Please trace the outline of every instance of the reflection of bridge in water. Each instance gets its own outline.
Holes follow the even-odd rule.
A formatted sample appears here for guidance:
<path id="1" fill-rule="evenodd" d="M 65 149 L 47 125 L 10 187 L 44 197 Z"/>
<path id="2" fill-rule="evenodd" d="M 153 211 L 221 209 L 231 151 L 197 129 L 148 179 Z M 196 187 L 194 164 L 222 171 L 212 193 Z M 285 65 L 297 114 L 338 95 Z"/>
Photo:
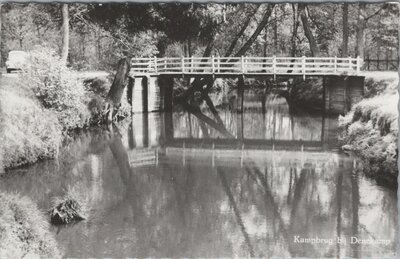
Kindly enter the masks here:
<path id="1" fill-rule="evenodd" d="M 262 161 L 272 159 L 276 161 L 290 157 L 305 163 L 311 158 L 316 161 L 326 161 L 330 159 L 324 151 L 336 150 L 337 140 L 335 132 L 336 120 L 328 117 L 317 117 L 312 119 L 313 129 L 302 125 L 305 119 L 301 117 L 289 116 L 275 111 L 270 114 L 258 115 L 271 118 L 258 121 L 253 126 L 246 122 L 253 119 L 254 113 L 221 113 L 220 121 L 230 124 L 227 126 L 209 122 L 204 117 L 210 118 L 205 114 L 200 115 L 186 111 L 179 113 L 147 113 L 135 114 L 133 121 L 128 131 L 129 155 L 130 162 L 132 166 L 148 165 L 157 164 L 166 156 L 185 164 L 189 160 L 196 160 L 201 163 L 206 162 L 214 165 L 216 160 L 221 161 L 228 161 L 236 166 L 242 166 L 244 161 L 249 158 Z M 307 152 L 315 155 L 306 155 L 306 161 L 301 154 Z"/>

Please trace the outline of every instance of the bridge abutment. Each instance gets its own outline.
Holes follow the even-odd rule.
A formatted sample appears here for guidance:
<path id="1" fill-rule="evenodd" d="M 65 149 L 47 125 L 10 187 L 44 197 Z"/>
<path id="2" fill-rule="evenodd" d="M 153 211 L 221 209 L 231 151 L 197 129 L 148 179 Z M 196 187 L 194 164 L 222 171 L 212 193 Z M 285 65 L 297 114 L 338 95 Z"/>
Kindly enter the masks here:
<path id="1" fill-rule="evenodd" d="M 325 76 L 323 82 L 323 88 L 324 110 L 329 113 L 334 114 L 343 114 L 349 111 L 352 105 L 356 103 L 362 99 L 364 94 L 364 77 L 358 76 Z"/>

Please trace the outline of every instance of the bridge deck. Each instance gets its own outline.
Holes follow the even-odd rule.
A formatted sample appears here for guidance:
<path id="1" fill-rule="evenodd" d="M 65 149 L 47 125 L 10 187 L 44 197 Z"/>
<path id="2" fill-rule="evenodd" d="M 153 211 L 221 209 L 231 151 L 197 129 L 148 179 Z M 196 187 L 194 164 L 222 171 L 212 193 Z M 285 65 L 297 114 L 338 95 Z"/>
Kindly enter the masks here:
<path id="1" fill-rule="evenodd" d="M 223 76 L 229 77 L 237 75 L 260 76 L 264 75 L 283 76 L 312 76 L 335 75 L 347 74 L 348 75 L 359 75 L 362 62 L 361 58 L 313 57 L 302 57 L 205 57 L 159 58 L 155 57 L 149 58 L 133 58 L 131 62 L 131 68 L 130 75 L 133 77 L 166 75 L 177 76 L 200 76 L 204 75 Z"/>

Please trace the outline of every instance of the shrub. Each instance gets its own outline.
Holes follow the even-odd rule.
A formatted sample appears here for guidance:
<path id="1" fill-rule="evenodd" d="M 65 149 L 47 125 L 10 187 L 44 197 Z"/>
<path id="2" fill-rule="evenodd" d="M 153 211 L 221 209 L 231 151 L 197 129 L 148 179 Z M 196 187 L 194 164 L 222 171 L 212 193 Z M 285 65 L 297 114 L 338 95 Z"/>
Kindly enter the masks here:
<path id="1" fill-rule="evenodd" d="M 13 194 L 0 193 L 0 202 L 1 206 L 0 215 L 0 256 L 3 256 L 7 258 L 21 258 L 25 256 L 32 256 L 36 258 L 40 256 L 59 258 L 61 254 L 59 250 L 55 239 L 49 229 L 49 225 L 44 216 L 33 202 L 28 198 Z"/>
<path id="2" fill-rule="evenodd" d="M 55 157 L 62 137 L 60 124 L 55 113 L 41 107 L 40 103 L 33 98 L 2 89 L 0 92 L 0 101 L 2 113 L 3 131 L 0 137 L 1 148 L 3 153 L 3 166 L 6 168 L 13 167 L 35 162 L 39 159 Z"/>
<path id="3" fill-rule="evenodd" d="M 54 50 L 41 47 L 31 51 L 29 59 L 23 70 L 22 76 L 24 79 L 21 84 L 28 84 L 28 88 L 32 89 L 36 96 L 41 102 L 45 108 L 55 111 L 64 130 L 80 128 L 88 124 L 90 114 L 85 104 L 88 102 L 85 89 L 82 81 L 78 78 L 77 73 L 68 68 L 61 60 Z"/>
<path id="4" fill-rule="evenodd" d="M 383 174 L 382 176 L 395 176 L 397 172 L 396 158 L 397 154 L 398 122 L 398 108 L 397 110 L 398 97 L 397 93 L 389 94 L 386 90 L 384 93 L 361 101 L 352 107 L 351 111 L 345 116 L 339 118 L 339 125 L 342 129 L 341 138 L 344 144 L 350 145 L 353 150 L 363 158 L 368 166 L 365 171 L 372 176 Z"/>

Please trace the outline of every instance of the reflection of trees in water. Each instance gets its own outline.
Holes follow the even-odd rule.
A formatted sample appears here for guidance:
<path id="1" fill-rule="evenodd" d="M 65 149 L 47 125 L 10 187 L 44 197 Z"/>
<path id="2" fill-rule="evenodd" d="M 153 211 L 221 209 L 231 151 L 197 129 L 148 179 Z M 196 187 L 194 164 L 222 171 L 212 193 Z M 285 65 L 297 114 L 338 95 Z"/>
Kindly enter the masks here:
<path id="1" fill-rule="evenodd" d="M 241 136 L 243 128 L 243 133 L 245 138 L 258 139 L 297 140 L 310 140 L 321 141 L 322 127 L 323 125 L 321 116 L 312 116 L 300 113 L 294 114 L 289 114 L 289 105 L 280 103 L 278 99 L 268 98 L 265 106 L 263 106 L 265 100 L 245 101 L 245 111 L 242 115 L 226 108 L 216 109 L 208 95 L 204 95 L 204 99 L 206 104 L 201 107 L 190 104 L 183 105 L 184 111 L 174 114 L 175 137 L 186 137 L 201 138 L 206 136 L 213 138 L 231 138 L 234 136 Z M 189 118 L 191 113 L 195 118 Z"/>
<path id="2" fill-rule="evenodd" d="M 352 177 L 353 164 L 351 159 L 339 158 L 339 164 L 325 162 L 304 164 L 288 159 L 286 163 L 258 162 L 245 162 L 244 170 L 216 160 L 217 171 L 206 163 L 200 165 L 189 161 L 184 166 L 164 157 L 159 166 L 130 168 L 124 140 L 120 134 L 112 134 L 110 138 L 84 138 L 76 143 L 76 147 L 82 148 L 87 147 L 83 153 L 78 153 L 71 145 L 69 151 L 80 157 L 68 172 L 49 174 L 39 173 L 22 182 L 1 180 L 0 188 L 7 190 L 19 190 L 37 200 L 48 199 L 48 195 L 57 192 L 61 185 L 85 185 L 89 196 L 93 177 L 102 178 L 101 185 L 97 186 L 101 191 L 102 199 L 98 201 L 92 218 L 60 232 L 58 238 L 68 251 L 86 255 L 95 250 L 98 256 L 160 256 L 177 257 L 189 254 L 193 256 L 232 256 L 235 250 L 237 256 L 271 256 L 275 255 L 292 256 L 365 255 L 365 248 L 354 250 L 349 244 L 345 246 L 301 245 L 293 243 L 293 235 L 298 234 L 305 237 L 344 235 L 350 236 L 357 231 L 360 236 L 390 237 L 395 235 L 396 209 L 396 199 L 359 176 Z M 378 247 L 374 253 L 394 251 L 394 247 Z M 375 221 L 369 222 L 365 219 L 372 216 Z M 371 201 L 364 198 L 368 197 L 376 197 Z M 91 176 L 90 170 L 98 171 Z M 55 166 L 46 170 L 56 170 Z M 93 150 L 97 159 L 93 159 Z"/>

